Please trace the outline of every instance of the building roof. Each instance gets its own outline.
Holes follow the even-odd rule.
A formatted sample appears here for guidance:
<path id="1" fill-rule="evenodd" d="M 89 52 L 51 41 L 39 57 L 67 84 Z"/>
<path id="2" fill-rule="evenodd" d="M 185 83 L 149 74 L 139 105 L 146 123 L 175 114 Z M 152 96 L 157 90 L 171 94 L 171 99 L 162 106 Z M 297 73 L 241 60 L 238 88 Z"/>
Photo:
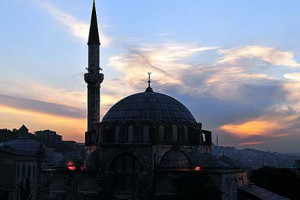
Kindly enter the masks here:
<path id="1" fill-rule="evenodd" d="M 40 147 L 40 142 L 37 141 L 26 137 L 19 137 L 19 138 L 5 142 L 4 141 L 3 146 L 8 146 L 12 149 L 19 152 L 24 152 L 32 154 L 36 154 Z"/>
<path id="2" fill-rule="evenodd" d="M 260 187 L 253 185 L 249 185 L 251 186 L 245 186 L 238 188 L 241 190 L 254 196 L 258 199 L 265 200 L 289 200 L 288 198 L 284 197 L 269 191 Z"/>
<path id="3" fill-rule="evenodd" d="M 128 96 L 118 102 L 113 106 L 110 109 L 103 118 L 102 122 L 116 122 L 114 121 L 122 122 L 126 122 L 130 121 L 139 122 L 145 121 L 156 122 L 162 121 L 169 122 L 182 122 L 195 123 L 196 121 L 194 117 L 188 109 L 181 103 L 177 100 L 167 95 L 151 91 L 147 91 L 145 92 L 139 93 Z"/>
<path id="4" fill-rule="evenodd" d="M 19 129 L 19 131 L 29 132 L 28 131 L 29 129 L 23 124 Z"/>

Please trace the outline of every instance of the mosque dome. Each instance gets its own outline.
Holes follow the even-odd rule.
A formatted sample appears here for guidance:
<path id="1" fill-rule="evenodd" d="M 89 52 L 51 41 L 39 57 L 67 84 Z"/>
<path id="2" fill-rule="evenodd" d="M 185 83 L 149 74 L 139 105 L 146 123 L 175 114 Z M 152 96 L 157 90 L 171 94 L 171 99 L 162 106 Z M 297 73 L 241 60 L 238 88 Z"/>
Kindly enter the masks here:
<path id="1" fill-rule="evenodd" d="M 110 109 L 103 118 L 102 122 L 125 122 L 132 121 L 138 123 L 145 121 L 148 121 L 154 123 L 161 121 L 168 122 L 177 122 L 197 123 L 194 117 L 188 109 L 181 103 L 177 100 L 167 95 L 155 92 L 151 88 L 149 91 L 148 87 L 145 92 L 134 94 L 124 98 L 118 102 L 113 106 Z"/>

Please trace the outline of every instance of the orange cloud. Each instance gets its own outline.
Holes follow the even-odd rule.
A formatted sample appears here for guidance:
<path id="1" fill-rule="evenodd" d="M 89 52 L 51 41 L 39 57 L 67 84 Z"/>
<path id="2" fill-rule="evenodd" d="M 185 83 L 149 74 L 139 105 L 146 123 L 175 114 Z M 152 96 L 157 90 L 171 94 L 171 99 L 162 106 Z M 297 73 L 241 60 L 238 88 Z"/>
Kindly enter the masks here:
<path id="1" fill-rule="evenodd" d="M 288 116 L 279 116 L 273 117 L 265 116 L 255 119 L 251 120 L 241 123 L 234 123 L 226 124 L 220 127 L 219 129 L 237 136 L 244 138 L 257 135 L 263 135 L 271 137 L 282 137 L 290 135 L 287 133 L 282 133 L 282 130 L 284 130 L 290 127 L 295 124 L 298 120 L 298 115 L 290 115 Z"/>
<path id="2" fill-rule="evenodd" d="M 282 126 L 281 125 L 280 123 L 264 120 L 254 120 L 246 122 L 239 124 L 227 124 L 220 127 L 220 129 L 226 132 L 242 137 L 247 137 L 257 135 L 264 135 L 272 133 L 273 130 L 278 129 Z"/>

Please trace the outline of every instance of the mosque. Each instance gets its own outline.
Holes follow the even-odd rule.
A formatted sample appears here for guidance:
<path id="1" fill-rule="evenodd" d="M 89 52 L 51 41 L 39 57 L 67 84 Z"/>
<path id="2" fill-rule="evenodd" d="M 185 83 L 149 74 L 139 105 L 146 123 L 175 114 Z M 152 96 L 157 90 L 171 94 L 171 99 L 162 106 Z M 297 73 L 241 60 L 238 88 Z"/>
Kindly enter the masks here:
<path id="1" fill-rule="evenodd" d="M 211 155 L 212 135 L 210 131 L 202 129 L 202 124 L 196 120 L 190 111 L 179 101 L 165 94 L 155 92 L 155 88 L 151 85 L 150 72 L 148 82 L 145 86 L 145 90 L 124 98 L 111 107 L 100 123 L 100 86 L 104 79 L 99 63 L 99 50 L 100 44 L 95 3 L 93 4 L 88 44 L 88 67 L 84 79 L 87 84 L 87 130 L 85 134 L 85 144 L 89 154 L 82 167 L 71 161 L 64 163 L 54 171 L 45 173 L 47 178 L 45 182 L 41 193 L 44 199 L 56 200 L 63 199 L 126 199 L 135 200 L 158 199 L 178 199 L 178 183 L 184 182 L 184 177 L 203 177 L 204 184 L 194 185 L 195 190 L 206 192 L 200 189 L 205 187 L 217 194 L 218 199 L 237 199 L 238 186 L 247 185 L 247 177 L 245 171 L 236 168 L 231 162 L 222 161 Z"/>

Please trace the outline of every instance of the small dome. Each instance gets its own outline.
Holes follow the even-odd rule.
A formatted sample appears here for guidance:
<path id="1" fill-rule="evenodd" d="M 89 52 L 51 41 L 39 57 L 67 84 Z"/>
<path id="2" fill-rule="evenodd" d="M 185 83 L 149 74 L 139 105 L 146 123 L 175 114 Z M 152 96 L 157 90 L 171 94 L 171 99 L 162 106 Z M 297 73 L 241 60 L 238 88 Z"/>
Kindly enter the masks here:
<path id="1" fill-rule="evenodd" d="M 32 139 L 23 137 L 19 137 L 19 138 L 9 141 L 3 143 L 3 146 L 8 146 L 12 149 L 21 152 L 25 152 L 27 153 L 36 154 L 40 147 L 40 142 L 37 141 Z"/>
<path id="2" fill-rule="evenodd" d="M 160 163 L 160 167 L 164 168 L 181 169 L 191 168 L 191 162 L 187 155 L 183 152 L 179 150 L 171 150 L 167 152 L 163 155 L 163 156 Z"/>
<path id="3" fill-rule="evenodd" d="M 121 100 L 114 105 L 110 109 L 103 118 L 102 122 L 113 122 L 117 121 L 122 122 L 132 121 L 137 122 L 147 121 L 154 122 L 163 121 L 170 122 L 177 121 L 184 122 L 195 123 L 196 121 L 194 117 L 188 109 L 181 103 L 175 99 L 169 96 L 151 91 L 148 91 L 140 93 L 131 95 Z"/>

